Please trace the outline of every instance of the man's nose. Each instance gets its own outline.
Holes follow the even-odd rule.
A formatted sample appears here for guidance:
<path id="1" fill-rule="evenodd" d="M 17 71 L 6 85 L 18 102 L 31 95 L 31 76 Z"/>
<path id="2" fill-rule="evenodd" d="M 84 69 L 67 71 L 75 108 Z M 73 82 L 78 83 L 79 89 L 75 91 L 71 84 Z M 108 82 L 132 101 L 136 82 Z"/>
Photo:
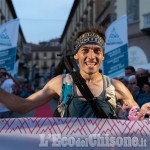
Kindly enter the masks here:
<path id="1" fill-rule="evenodd" d="M 95 58 L 95 54 L 93 50 L 94 49 L 90 49 L 88 55 L 89 58 Z"/>

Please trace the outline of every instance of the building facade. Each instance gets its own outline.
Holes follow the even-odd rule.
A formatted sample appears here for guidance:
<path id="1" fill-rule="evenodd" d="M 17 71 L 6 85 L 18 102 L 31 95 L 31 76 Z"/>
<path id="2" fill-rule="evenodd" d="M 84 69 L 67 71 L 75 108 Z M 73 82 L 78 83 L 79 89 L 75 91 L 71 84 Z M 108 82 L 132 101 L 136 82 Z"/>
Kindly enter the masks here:
<path id="1" fill-rule="evenodd" d="M 132 65 L 136 67 L 145 67 L 150 70 L 150 67 L 147 67 L 150 62 L 150 48 L 149 44 L 150 40 L 150 1 L 146 0 L 91 0 L 75 0 L 73 5 L 65 27 L 60 41 L 62 46 L 62 51 L 66 54 L 66 50 L 70 50 L 73 49 L 73 41 L 78 31 L 83 29 L 87 27 L 88 26 L 101 26 L 106 30 L 109 25 L 118 18 L 126 14 L 128 19 L 128 49 L 129 65 Z"/>
<path id="2" fill-rule="evenodd" d="M 59 63 L 62 57 L 56 56 L 61 53 L 61 49 L 59 41 L 59 37 L 58 39 L 53 39 L 47 42 L 41 42 L 38 44 L 29 44 L 31 48 L 32 54 L 32 82 L 35 78 L 34 84 L 34 88 L 41 88 L 46 84 L 48 80 L 55 76 L 55 72 L 56 68 Z"/>
<path id="3" fill-rule="evenodd" d="M 17 18 L 17 17 L 13 4 L 11 0 L 0 0 L 0 25 L 4 23 L 13 19 Z M 24 37 L 24 35 L 22 31 L 21 26 L 19 26 L 19 33 L 18 37 L 17 50 L 17 55 L 16 59 L 19 59 L 20 63 L 23 64 L 24 64 L 24 57 L 25 57 L 24 53 L 26 53 L 26 41 Z M 25 77 L 24 68 L 21 66 L 20 65 L 18 75 L 22 77 L 20 78 L 24 78 Z"/>
<path id="4" fill-rule="evenodd" d="M 116 3 L 116 10 L 115 8 L 116 18 L 118 18 L 125 14 L 127 14 L 128 20 L 128 49 L 129 65 L 132 65 L 136 67 L 136 68 L 143 67 L 147 69 L 150 69 L 150 26 L 150 1 L 146 0 L 124 0 L 126 1 L 117 0 Z"/>

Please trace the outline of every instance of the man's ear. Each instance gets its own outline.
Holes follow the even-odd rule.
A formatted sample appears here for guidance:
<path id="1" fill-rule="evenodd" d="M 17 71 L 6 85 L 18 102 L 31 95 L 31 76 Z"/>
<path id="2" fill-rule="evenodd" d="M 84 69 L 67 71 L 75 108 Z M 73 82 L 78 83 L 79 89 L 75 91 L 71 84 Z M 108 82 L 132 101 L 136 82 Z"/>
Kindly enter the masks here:
<path id="1" fill-rule="evenodd" d="M 103 54 L 102 60 L 105 60 L 103 59 L 105 58 Z"/>
<path id="2" fill-rule="evenodd" d="M 76 53 L 74 56 L 74 59 L 78 60 L 78 55 Z"/>

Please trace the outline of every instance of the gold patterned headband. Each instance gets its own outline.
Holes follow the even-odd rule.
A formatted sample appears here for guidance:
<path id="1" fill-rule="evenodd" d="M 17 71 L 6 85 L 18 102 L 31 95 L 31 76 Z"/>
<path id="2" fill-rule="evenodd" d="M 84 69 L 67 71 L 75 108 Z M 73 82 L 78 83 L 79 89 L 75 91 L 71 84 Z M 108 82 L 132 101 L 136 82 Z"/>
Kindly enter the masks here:
<path id="1" fill-rule="evenodd" d="M 77 50 L 78 51 L 81 46 L 88 44 L 95 44 L 101 46 L 103 49 L 104 47 L 104 41 L 102 37 L 97 34 L 93 32 L 87 32 L 85 33 L 80 36 L 79 37 L 75 42 L 74 50 L 76 54 Z"/>

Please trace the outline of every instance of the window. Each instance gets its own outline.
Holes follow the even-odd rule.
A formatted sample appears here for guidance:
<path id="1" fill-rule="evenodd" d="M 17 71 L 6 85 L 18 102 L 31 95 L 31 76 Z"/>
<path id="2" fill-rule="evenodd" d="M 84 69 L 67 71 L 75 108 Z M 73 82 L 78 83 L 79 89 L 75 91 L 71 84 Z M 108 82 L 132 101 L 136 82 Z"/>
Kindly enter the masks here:
<path id="1" fill-rule="evenodd" d="M 39 56 L 37 52 L 36 52 L 35 56 L 35 60 L 38 60 L 39 58 Z"/>
<path id="2" fill-rule="evenodd" d="M 47 70 L 48 68 L 47 62 L 45 60 L 43 63 L 43 70 Z"/>
<path id="3" fill-rule="evenodd" d="M 127 9 L 128 23 L 132 23 L 139 20 L 139 0 L 127 0 Z"/>
<path id="4" fill-rule="evenodd" d="M 48 53 L 44 52 L 43 57 L 45 59 L 47 59 L 47 54 Z"/>
<path id="5" fill-rule="evenodd" d="M 55 57 L 55 53 L 53 51 L 51 58 L 53 60 L 57 59 Z"/>

